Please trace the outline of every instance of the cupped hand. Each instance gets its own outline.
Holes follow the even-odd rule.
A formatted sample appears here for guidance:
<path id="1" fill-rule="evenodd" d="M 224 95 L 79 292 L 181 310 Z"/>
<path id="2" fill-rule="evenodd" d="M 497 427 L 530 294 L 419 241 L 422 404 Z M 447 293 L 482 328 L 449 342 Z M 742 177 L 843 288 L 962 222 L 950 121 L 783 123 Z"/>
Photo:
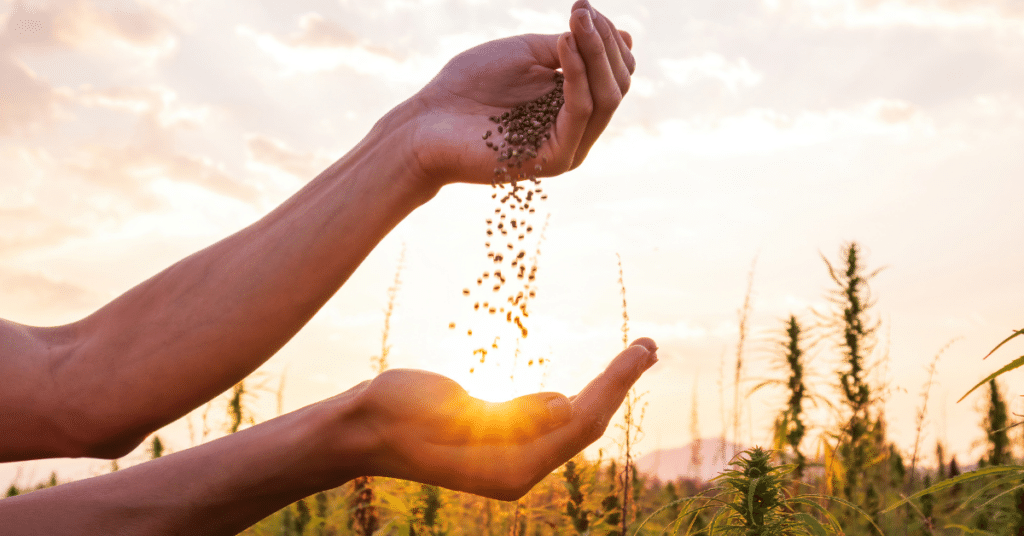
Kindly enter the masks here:
<path id="1" fill-rule="evenodd" d="M 579 166 L 609 121 L 629 87 L 635 63 L 631 50 L 632 42 L 628 33 L 620 31 L 585 0 L 574 3 L 569 32 L 559 35 L 524 35 L 488 42 L 459 54 L 414 98 L 422 107 L 414 143 L 417 164 L 424 179 L 441 185 L 453 182 L 490 183 L 495 176 L 497 154 L 485 144 L 482 135 L 489 129 L 496 135 L 496 125 L 489 118 L 506 112 L 514 105 L 532 101 L 555 88 L 555 71 L 560 68 L 564 76 L 564 103 L 549 139 L 541 146 L 535 159 L 524 162 L 522 169 L 534 173 L 535 165 L 542 165 L 538 176 L 556 175 Z"/>
<path id="2" fill-rule="evenodd" d="M 539 481 L 584 448 L 600 438 L 631 387 L 657 360 L 655 342 L 642 337 L 613 359 L 606 369 L 577 395 L 569 398 L 557 393 L 541 393 L 520 397 L 504 403 L 490 403 L 472 397 L 452 379 L 430 372 L 400 369 L 386 371 L 367 383 L 359 396 L 364 427 L 376 437 L 376 453 L 370 467 L 374 474 L 416 481 L 503 500 L 514 500 L 525 494 Z"/>

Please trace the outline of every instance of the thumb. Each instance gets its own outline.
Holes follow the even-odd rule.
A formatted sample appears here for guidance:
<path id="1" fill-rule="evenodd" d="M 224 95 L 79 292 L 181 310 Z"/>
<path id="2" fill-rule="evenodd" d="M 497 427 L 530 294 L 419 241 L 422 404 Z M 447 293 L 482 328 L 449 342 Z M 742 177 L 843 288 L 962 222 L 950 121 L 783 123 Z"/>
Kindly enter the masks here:
<path id="1" fill-rule="evenodd" d="M 630 346 L 615 357 L 604 371 L 573 398 L 574 416 L 579 417 L 574 425 L 578 425 L 580 437 L 585 443 L 580 448 L 592 443 L 601 437 L 606 429 L 611 418 L 622 403 L 630 389 L 643 373 L 657 362 L 657 347 L 652 339 L 641 338 L 634 341 Z"/>

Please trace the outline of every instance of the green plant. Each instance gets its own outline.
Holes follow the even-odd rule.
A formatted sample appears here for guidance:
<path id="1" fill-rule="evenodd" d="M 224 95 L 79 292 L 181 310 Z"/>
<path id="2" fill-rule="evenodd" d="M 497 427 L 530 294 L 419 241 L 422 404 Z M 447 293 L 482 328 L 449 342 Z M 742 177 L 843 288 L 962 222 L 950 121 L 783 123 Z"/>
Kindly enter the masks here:
<path id="1" fill-rule="evenodd" d="M 982 465 L 1002 465 L 1009 461 L 1009 438 L 1007 432 L 1008 417 L 1007 412 L 1007 406 L 999 390 L 996 380 L 992 378 L 989 382 L 989 396 L 987 413 L 983 423 L 989 446 L 988 454 L 982 461 Z"/>
<path id="2" fill-rule="evenodd" d="M 370 477 L 362 476 L 355 478 L 352 482 L 352 491 L 350 501 L 351 514 L 350 527 L 358 536 L 371 536 L 379 527 L 379 520 L 377 509 L 374 505 L 374 493 L 370 484 Z"/>
<path id="3" fill-rule="evenodd" d="M 791 315 L 786 322 L 785 336 L 780 344 L 784 366 L 788 376 L 785 380 L 777 379 L 770 379 L 762 382 L 752 389 L 751 394 L 768 385 L 777 385 L 785 387 L 788 392 L 786 406 L 776 419 L 773 428 L 773 447 L 794 463 L 794 475 L 798 480 L 802 477 L 807 463 L 800 447 L 806 433 L 806 426 L 804 422 L 804 400 L 811 397 L 805 382 L 805 352 L 803 348 L 804 331 L 795 315 Z"/>
<path id="4" fill-rule="evenodd" d="M 837 443 L 835 460 L 828 466 L 829 478 L 832 488 L 841 492 L 843 498 L 861 506 L 876 516 L 881 504 L 880 488 L 885 486 L 885 475 L 890 467 L 888 454 L 894 451 L 886 445 L 884 418 L 880 412 L 873 411 L 873 405 L 877 402 L 871 385 L 867 382 L 868 359 L 873 350 L 878 323 L 869 312 L 873 304 L 868 283 L 880 270 L 868 273 L 864 265 L 860 246 L 854 242 L 844 244 L 841 269 L 837 269 L 822 255 L 831 277 L 836 286 L 828 297 L 833 306 L 832 322 L 840 334 L 839 348 L 842 354 L 845 368 L 839 372 L 841 401 L 847 410 L 846 423 L 836 437 Z M 846 523 L 855 523 L 854 519 L 846 519 Z"/>
<path id="5" fill-rule="evenodd" d="M 158 435 L 154 435 L 149 447 L 151 459 L 155 459 L 161 457 L 164 451 L 164 446 Z"/>
<path id="6" fill-rule="evenodd" d="M 563 514 L 571 523 L 573 530 L 580 535 L 589 534 L 590 529 L 604 522 L 614 527 L 621 522 L 621 510 L 618 498 L 614 493 L 607 495 L 602 501 L 600 508 L 596 509 L 588 509 L 585 504 L 586 498 L 582 476 L 578 469 L 576 461 L 570 460 L 564 466 L 562 474 L 564 480 L 562 484 L 568 493 L 568 496 Z"/>
<path id="7" fill-rule="evenodd" d="M 982 380 L 961 397 L 957 402 L 964 400 L 970 394 L 981 386 L 1005 373 L 1020 367 L 1024 364 L 1024 354 L 1022 356 L 1014 360 Z M 1024 334 L 1024 329 L 1020 329 L 1015 331 L 1009 336 L 1001 342 L 983 358 L 983 360 L 988 358 L 1004 345 L 1013 339 Z"/>
<path id="8" fill-rule="evenodd" d="M 738 454 L 731 464 L 737 468 L 725 471 L 712 481 L 717 485 L 706 492 L 669 503 L 650 515 L 637 528 L 636 534 L 659 513 L 668 508 L 680 507 L 681 513 L 667 530 L 674 534 L 684 529 L 686 535 L 795 536 L 817 536 L 831 534 L 845 534 L 836 516 L 820 503 L 830 501 L 850 509 L 865 519 L 869 525 L 874 525 L 869 516 L 853 504 L 838 498 L 812 494 L 790 495 L 787 490 L 791 487 L 790 474 L 795 466 L 772 464 L 773 451 L 756 447 Z M 707 517 L 706 525 L 697 521 Z"/>

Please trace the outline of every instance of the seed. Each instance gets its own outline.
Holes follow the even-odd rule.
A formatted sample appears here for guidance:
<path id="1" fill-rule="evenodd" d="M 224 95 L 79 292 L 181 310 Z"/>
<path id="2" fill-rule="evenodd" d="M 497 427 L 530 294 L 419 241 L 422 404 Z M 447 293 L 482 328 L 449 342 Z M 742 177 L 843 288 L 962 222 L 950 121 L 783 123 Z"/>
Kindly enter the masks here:
<path id="1" fill-rule="evenodd" d="M 449 329 L 454 329 L 456 326 L 455 322 L 450 322 L 449 327 Z"/>
<path id="2" fill-rule="evenodd" d="M 466 288 L 462 290 L 463 294 L 463 295 L 467 296 L 470 294 L 470 290 L 467 288 Z"/>

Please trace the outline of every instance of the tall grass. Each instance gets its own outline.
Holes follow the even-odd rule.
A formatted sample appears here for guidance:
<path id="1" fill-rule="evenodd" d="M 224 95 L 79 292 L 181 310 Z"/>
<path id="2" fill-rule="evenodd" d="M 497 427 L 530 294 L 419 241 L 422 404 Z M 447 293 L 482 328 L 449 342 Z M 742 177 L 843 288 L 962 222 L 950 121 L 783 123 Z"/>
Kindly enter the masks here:
<path id="1" fill-rule="evenodd" d="M 747 285 L 743 305 L 738 312 L 738 327 L 739 331 L 736 354 L 734 381 L 733 424 L 733 442 L 741 445 L 740 434 L 740 426 L 742 414 L 742 407 L 740 403 L 740 396 L 744 359 L 745 346 L 749 327 L 749 317 L 752 303 L 753 283 L 757 259 L 755 256 L 748 274 Z"/>

